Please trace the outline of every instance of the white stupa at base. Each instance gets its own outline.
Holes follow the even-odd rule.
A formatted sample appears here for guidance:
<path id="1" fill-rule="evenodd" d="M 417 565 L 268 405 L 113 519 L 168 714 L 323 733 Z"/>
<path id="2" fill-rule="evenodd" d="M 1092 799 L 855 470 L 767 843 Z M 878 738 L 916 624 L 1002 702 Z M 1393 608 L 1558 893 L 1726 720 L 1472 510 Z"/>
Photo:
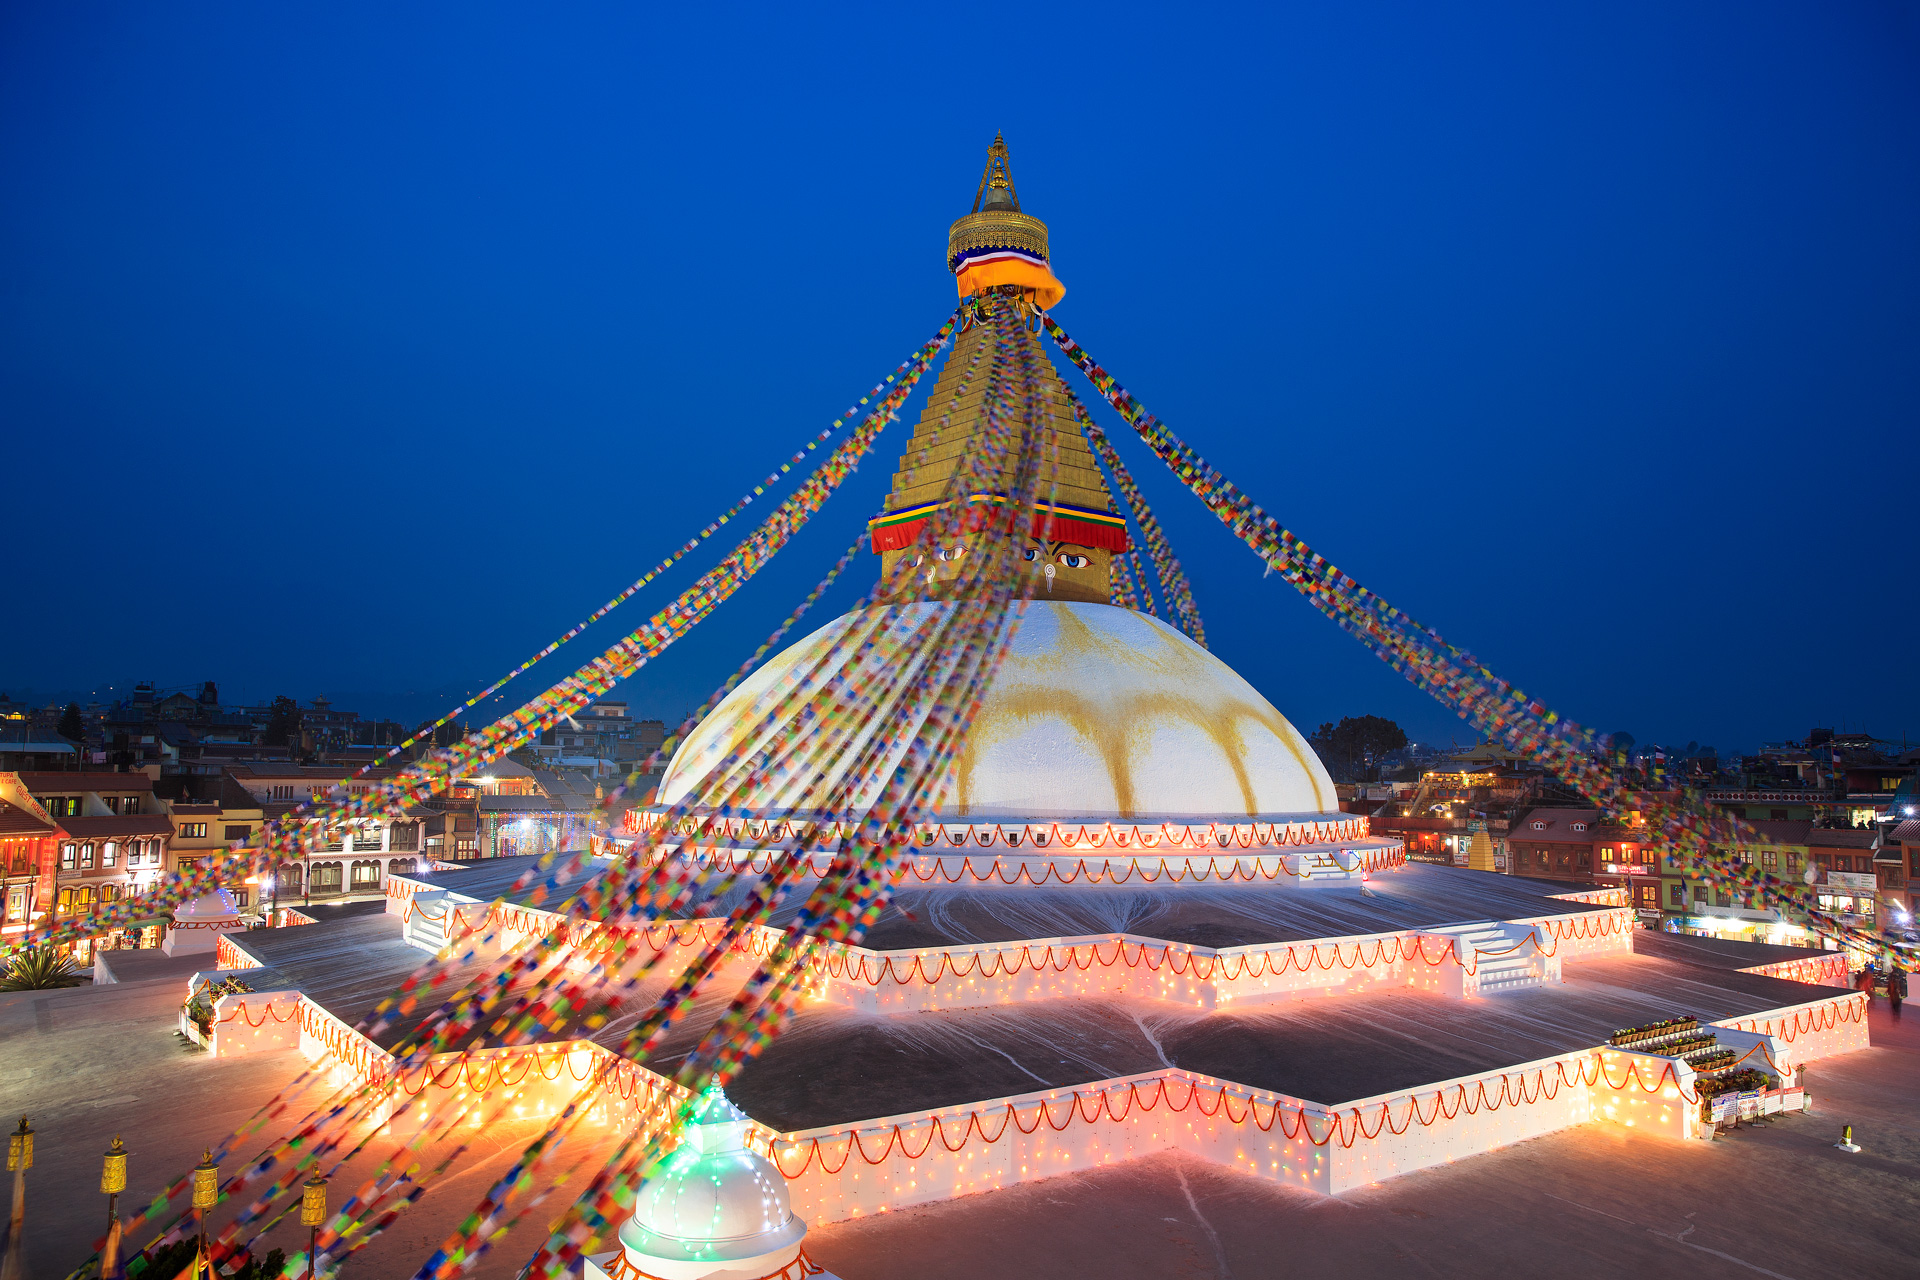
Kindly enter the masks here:
<path id="1" fill-rule="evenodd" d="M 618 1233 L 621 1248 L 587 1258 L 583 1280 L 836 1280 L 808 1259 L 801 1248 L 808 1225 L 792 1213 L 786 1181 L 771 1161 L 743 1145 L 749 1119 L 717 1088 L 704 1095 L 683 1132 L 681 1145 L 652 1168 L 640 1190 L 633 1213 Z"/>
<path id="2" fill-rule="evenodd" d="M 217 889 L 212 893 L 178 906 L 165 932 L 161 949 L 168 956 L 210 953 L 216 950 L 221 933 L 243 931 L 246 927 L 227 889 Z"/>

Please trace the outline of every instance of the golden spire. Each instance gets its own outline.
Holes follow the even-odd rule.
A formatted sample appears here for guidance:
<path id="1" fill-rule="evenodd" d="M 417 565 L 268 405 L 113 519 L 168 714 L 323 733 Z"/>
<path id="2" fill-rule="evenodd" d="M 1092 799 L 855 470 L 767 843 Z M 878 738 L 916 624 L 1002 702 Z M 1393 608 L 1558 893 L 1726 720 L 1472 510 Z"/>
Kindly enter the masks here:
<path id="1" fill-rule="evenodd" d="M 1011 179 L 1009 154 L 1002 135 L 998 131 L 989 149 L 988 158 L 972 209 L 973 214 L 981 211 L 983 196 L 987 199 L 987 208 L 1003 208 L 1017 213 L 1020 209 L 1018 198 Z"/>
<path id="2" fill-rule="evenodd" d="M 1063 298 L 1066 289 L 1051 272 L 1047 224 L 1022 212 L 1011 176 L 1009 153 L 1003 137 L 997 133 L 990 147 L 972 211 L 952 224 L 949 234 L 948 267 L 956 276 L 959 295 L 963 298 L 1003 286 L 1016 286 L 1018 294 L 1041 310 L 1049 310 Z"/>

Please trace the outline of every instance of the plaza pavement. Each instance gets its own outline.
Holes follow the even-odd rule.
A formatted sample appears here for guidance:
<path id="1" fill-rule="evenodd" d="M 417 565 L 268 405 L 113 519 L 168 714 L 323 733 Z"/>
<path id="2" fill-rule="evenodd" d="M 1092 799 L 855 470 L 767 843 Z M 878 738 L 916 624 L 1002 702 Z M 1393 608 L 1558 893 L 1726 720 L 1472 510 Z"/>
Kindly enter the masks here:
<path id="1" fill-rule="evenodd" d="M 1592 1124 L 1334 1198 L 1272 1186 L 1189 1157 L 1164 1156 L 861 1221 L 815 1228 L 809 1252 L 845 1280 L 977 1280 L 981 1277 L 1254 1280 L 1276 1277 L 1497 1277 L 1634 1275 L 1640 1277 L 1910 1277 L 1920 1273 L 1920 1008 L 1896 1024 L 1881 1000 L 1870 1017 L 1873 1048 L 1811 1065 L 1815 1111 L 1706 1142 L 1677 1143 Z M 30 1115 L 40 1140 L 28 1190 L 30 1276 L 57 1280 L 87 1256 L 105 1221 L 99 1158 L 117 1132 L 131 1151 L 126 1210 L 139 1206 L 275 1095 L 302 1065 L 292 1050 L 215 1061 L 182 1041 L 172 1028 L 185 983 L 172 977 L 65 991 L 0 994 L 0 1116 Z M 349 1280 L 408 1277 L 537 1131 L 534 1123 L 488 1126 L 426 1198 L 341 1270 Z M 570 1193 L 564 1189 L 539 1207 L 473 1274 L 482 1279 L 511 1277 Z M 389 1147 L 376 1146 L 335 1184 L 335 1204 Z M 601 1133 L 575 1149 L 581 1168 L 594 1167 L 615 1136 Z M 283 1223 L 266 1240 L 291 1252 L 304 1246 L 304 1231 Z M 1851 1157 L 1833 1148 L 1841 1123 L 1852 1123 L 1864 1151 Z"/>

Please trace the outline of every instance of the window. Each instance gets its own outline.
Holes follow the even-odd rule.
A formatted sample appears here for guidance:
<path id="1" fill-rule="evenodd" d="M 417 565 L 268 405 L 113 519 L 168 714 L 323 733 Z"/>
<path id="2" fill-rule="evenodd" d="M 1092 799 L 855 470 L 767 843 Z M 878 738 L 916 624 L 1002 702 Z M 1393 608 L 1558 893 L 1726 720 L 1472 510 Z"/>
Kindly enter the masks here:
<path id="1" fill-rule="evenodd" d="M 245 909 L 249 904 L 249 890 L 242 888 L 237 888 L 230 891 L 236 907 Z"/>
<path id="2" fill-rule="evenodd" d="M 245 841 L 250 838 L 251 830 L 250 825 L 225 825 L 224 830 L 224 839 L 229 842 L 236 841 Z"/>
<path id="3" fill-rule="evenodd" d="M 91 842 L 80 845 L 80 868 L 85 869 L 91 869 L 95 864 L 95 847 Z"/>
<path id="4" fill-rule="evenodd" d="M 372 823 L 353 831 L 354 849 L 359 852 L 373 852 L 381 850 L 382 834 L 379 824 Z"/>
<path id="5" fill-rule="evenodd" d="M 61 889 L 56 912 L 63 916 L 83 913 L 91 909 L 93 898 L 93 888 L 85 886 Z"/>
<path id="6" fill-rule="evenodd" d="M 395 858 L 388 861 L 388 874 L 412 875 L 416 869 L 415 858 Z"/>
<path id="7" fill-rule="evenodd" d="M 293 787 L 289 785 L 274 785 L 271 789 L 271 798 L 275 800 L 293 800 Z"/>
<path id="8" fill-rule="evenodd" d="M 1683 884 L 1675 883 L 1669 886 L 1669 904 L 1676 908 L 1683 908 L 1685 904 L 1685 893 Z"/>
<path id="9" fill-rule="evenodd" d="M 117 843 L 109 841 L 104 844 L 102 852 L 102 866 L 111 868 L 117 865 L 119 847 Z"/>
<path id="10" fill-rule="evenodd" d="M 1778 853 L 1772 850 L 1765 850 L 1762 854 L 1762 866 L 1765 871 L 1773 872 L 1777 870 Z"/>
<path id="11" fill-rule="evenodd" d="M 389 845 L 390 850 L 418 850 L 419 823 L 396 823 L 390 828 Z"/>
<path id="12" fill-rule="evenodd" d="M 1708 890 L 1706 886 L 1702 885 L 1695 885 L 1693 888 L 1693 899 L 1696 904 L 1705 904 L 1708 900 Z"/>
<path id="13" fill-rule="evenodd" d="M 118 883 L 108 883 L 99 886 L 99 896 L 102 903 L 116 901 L 120 897 L 121 887 Z"/>
<path id="14" fill-rule="evenodd" d="M 1577 821 L 1571 824 L 1571 830 L 1578 832 L 1584 832 L 1587 828 L 1587 823 Z"/>
<path id="15" fill-rule="evenodd" d="M 338 892 L 341 885 L 341 865 L 335 862 L 313 864 L 310 870 L 310 886 L 313 893 Z"/>
<path id="16" fill-rule="evenodd" d="M 1548 824 L 1544 821 L 1534 821 L 1531 825 L 1533 830 L 1545 830 Z"/>
<path id="17" fill-rule="evenodd" d="M 354 861 L 351 867 L 351 885 L 355 890 L 374 888 L 378 887 L 380 882 L 380 865 L 378 861 Z"/>
<path id="18" fill-rule="evenodd" d="M 77 846 L 69 843 L 61 845 L 61 854 L 60 865 L 62 870 L 71 870 L 75 868 L 77 856 Z"/>
<path id="19" fill-rule="evenodd" d="M 193 839 L 205 839 L 208 831 L 208 824 L 204 822 L 190 822 L 188 823 L 180 824 L 179 831 L 182 838 Z"/>
<path id="20" fill-rule="evenodd" d="M 42 799 L 41 803 L 51 817 L 80 817 L 81 809 L 80 797 L 65 797 L 57 796 Z"/>
<path id="21" fill-rule="evenodd" d="M 1635 898 L 1639 905 L 1650 908 L 1658 907 L 1658 886 L 1650 885 L 1635 885 Z"/>
<path id="22" fill-rule="evenodd" d="M 471 856 L 475 849 L 475 837 L 457 837 L 455 844 L 455 854 L 456 858 Z"/>

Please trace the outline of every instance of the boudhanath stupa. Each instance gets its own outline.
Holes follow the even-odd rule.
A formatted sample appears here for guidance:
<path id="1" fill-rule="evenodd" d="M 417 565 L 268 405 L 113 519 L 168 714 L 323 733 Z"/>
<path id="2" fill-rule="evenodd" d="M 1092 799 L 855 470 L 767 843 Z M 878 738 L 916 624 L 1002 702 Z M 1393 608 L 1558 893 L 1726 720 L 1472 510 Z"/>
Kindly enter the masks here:
<path id="1" fill-rule="evenodd" d="M 654 806 L 631 813 L 630 837 L 725 785 L 726 809 L 711 819 L 743 857 L 798 858 L 825 872 L 839 815 L 809 808 L 822 774 L 777 774 L 741 793 L 738 773 L 783 731 L 773 713 L 798 679 L 886 680 L 873 650 L 836 643 L 851 627 L 907 628 L 954 597 L 960 554 L 926 554 L 918 531 L 948 501 L 1004 501 L 1005 487 L 955 497 L 946 482 L 990 433 L 987 371 L 1012 350 L 1041 371 L 1044 392 L 1025 411 L 1051 417 L 1059 470 L 1018 551 L 1039 572 L 1007 651 L 885 908 L 856 943 L 816 940 L 807 956 L 808 997 L 785 1030 L 698 1113 L 595 1265 L 605 1276 L 743 1280 L 815 1274 L 801 1240 L 809 1228 L 1175 1149 L 1214 1160 L 1248 1177 L 1333 1194 L 1578 1124 L 1612 1121 L 1680 1141 L 1711 1129 L 1724 1076 L 1756 1111 L 1801 1107 L 1800 1064 L 1867 1044 L 1857 997 L 1831 987 L 1832 971 L 1787 948 L 1732 951 L 1639 930 L 1624 893 L 1416 862 L 1341 806 L 1327 768 L 1277 706 L 1190 636 L 1159 617 L 1114 603 L 1114 565 L 1132 536 L 1030 317 L 1062 300 L 1046 225 L 1021 207 L 1005 146 L 996 138 L 971 210 L 949 228 L 948 264 L 970 307 L 869 535 L 882 572 L 915 584 L 916 596 L 837 618 L 774 656 L 715 707 L 670 760 Z M 386 914 L 221 938 L 223 961 L 263 969 L 250 1000 L 300 1008 L 298 1020 L 264 1023 L 255 1040 L 293 1035 L 316 1062 L 382 1079 L 407 1020 L 368 1035 L 359 1020 L 429 953 L 486 925 L 507 945 L 554 927 L 561 908 L 513 887 L 530 860 L 507 857 L 388 877 Z M 725 1007 L 727 991 L 699 1000 L 644 1063 L 621 1063 L 594 1115 L 609 1128 L 635 1123 Z M 666 953 L 646 992 L 661 990 L 725 915 L 711 911 L 647 931 L 647 946 Z M 545 1049 L 605 1058 L 632 1018 L 590 1031 L 558 1025 Z M 523 1086 L 527 1108 L 564 1106 L 576 1071 Z M 740 942 L 737 971 L 744 978 L 793 909 Z"/>

